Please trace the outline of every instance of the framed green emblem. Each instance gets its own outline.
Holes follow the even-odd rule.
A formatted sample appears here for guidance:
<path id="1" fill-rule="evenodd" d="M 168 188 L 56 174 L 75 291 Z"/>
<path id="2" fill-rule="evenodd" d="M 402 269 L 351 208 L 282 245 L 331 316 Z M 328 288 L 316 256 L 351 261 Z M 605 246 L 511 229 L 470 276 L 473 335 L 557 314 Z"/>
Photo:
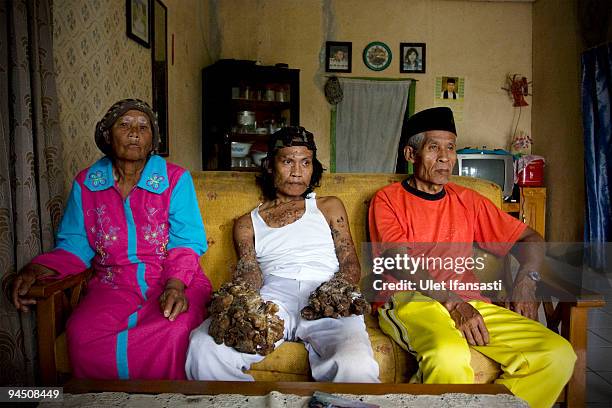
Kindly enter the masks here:
<path id="1" fill-rule="evenodd" d="M 390 65 L 392 58 L 392 53 L 389 47 L 383 42 L 376 41 L 370 43 L 364 48 L 363 55 L 363 60 L 366 66 L 370 69 L 376 71 L 381 71 L 385 69 Z"/>

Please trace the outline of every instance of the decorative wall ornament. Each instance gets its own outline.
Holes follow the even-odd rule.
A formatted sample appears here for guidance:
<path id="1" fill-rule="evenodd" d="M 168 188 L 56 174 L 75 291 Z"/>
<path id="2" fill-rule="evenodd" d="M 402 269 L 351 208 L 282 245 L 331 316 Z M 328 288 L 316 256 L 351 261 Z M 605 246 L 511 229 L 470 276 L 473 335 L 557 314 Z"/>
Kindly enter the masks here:
<path id="1" fill-rule="evenodd" d="M 522 108 L 529 105 L 525 99 L 526 96 L 532 96 L 529 92 L 529 86 L 532 85 L 532 81 L 528 81 L 526 77 L 519 74 L 507 74 L 506 79 L 507 87 L 502 87 L 501 89 L 505 90 L 513 102 L 513 107 L 518 107 L 518 114 L 515 125 L 513 122 L 514 130 L 510 136 L 511 142 L 510 140 L 511 149 L 520 150 L 529 150 L 530 152 L 532 141 L 531 136 L 525 135 L 523 131 L 517 134 L 521 117 Z"/>
<path id="2" fill-rule="evenodd" d="M 390 65 L 392 58 L 392 53 L 389 47 L 383 42 L 376 41 L 370 43 L 364 48 L 363 55 L 363 60 L 366 66 L 370 69 L 376 71 L 381 71 L 385 69 Z"/>
<path id="3" fill-rule="evenodd" d="M 338 77 L 332 75 L 327 81 L 324 87 L 324 92 L 327 100 L 330 104 L 335 105 L 342 101 L 343 97 L 343 91 L 340 83 Z"/>
<path id="4" fill-rule="evenodd" d="M 506 79 L 507 83 L 507 88 L 503 87 L 500 89 L 506 90 L 508 94 L 513 100 L 513 107 L 520 107 L 529 105 L 526 101 L 524 97 L 527 96 L 532 96 L 529 92 L 529 86 L 532 85 L 532 81 L 528 81 L 527 77 L 521 76 L 518 74 L 513 74 L 512 77 L 508 74 Z"/>

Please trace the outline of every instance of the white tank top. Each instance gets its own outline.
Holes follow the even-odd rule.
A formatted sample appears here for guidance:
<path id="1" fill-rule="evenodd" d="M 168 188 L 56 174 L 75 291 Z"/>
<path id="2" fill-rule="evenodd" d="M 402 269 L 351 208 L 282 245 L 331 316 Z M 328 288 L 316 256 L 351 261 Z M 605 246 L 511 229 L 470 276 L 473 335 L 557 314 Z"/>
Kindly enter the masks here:
<path id="1" fill-rule="evenodd" d="M 305 200 L 305 211 L 302 217 L 292 223 L 282 227 L 274 228 L 269 227 L 259 214 L 259 206 L 251 211 L 251 218 L 254 230 L 256 258 L 264 276 L 270 275 L 299 280 L 310 280 L 323 282 L 329 279 L 339 270 L 339 266 L 332 237 L 330 228 L 322 212 L 317 208 L 315 194 L 311 192 Z"/>

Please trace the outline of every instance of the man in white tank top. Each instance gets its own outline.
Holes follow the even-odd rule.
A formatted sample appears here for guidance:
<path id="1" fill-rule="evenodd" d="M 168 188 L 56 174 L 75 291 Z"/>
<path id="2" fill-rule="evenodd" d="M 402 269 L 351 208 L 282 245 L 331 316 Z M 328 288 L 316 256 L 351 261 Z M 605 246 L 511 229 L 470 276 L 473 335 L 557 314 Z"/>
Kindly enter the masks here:
<path id="1" fill-rule="evenodd" d="M 284 340 L 305 342 L 313 378 L 318 381 L 349 382 L 378 382 L 379 367 L 374 358 L 363 317 L 354 315 L 347 317 L 306 320 L 299 313 L 308 303 L 308 296 L 324 282 L 334 278 L 357 284 L 360 278 L 360 267 L 350 232 L 347 214 L 342 202 L 336 197 L 316 197 L 312 191 L 321 178 L 323 167 L 316 157 L 316 147 L 311 133 L 300 127 L 289 127 L 275 133 L 271 138 L 266 168 L 259 180 L 266 200 L 252 211 L 238 218 L 234 225 L 234 239 L 239 260 L 234 278 L 244 281 L 259 291 L 264 301 L 271 301 L 279 306 L 278 316 L 284 320 L 284 338 L 276 343 L 277 348 Z M 223 344 L 217 344 L 208 333 L 211 317 L 191 334 L 185 372 L 189 379 L 206 380 L 236 380 L 253 381 L 252 377 L 244 372 L 254 363 L 264 360 L 262 355 L 242 353 Z"/>

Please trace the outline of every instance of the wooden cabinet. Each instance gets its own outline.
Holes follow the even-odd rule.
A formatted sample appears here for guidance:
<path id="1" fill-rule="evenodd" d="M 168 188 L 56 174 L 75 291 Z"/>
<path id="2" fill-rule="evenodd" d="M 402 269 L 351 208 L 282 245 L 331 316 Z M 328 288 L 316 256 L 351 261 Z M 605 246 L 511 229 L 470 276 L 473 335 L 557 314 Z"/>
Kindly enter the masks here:
<path id="1" fill-rule="evenodd" d="M 517 217 L 545 238 L 546 201 L 546 187 L 520 187 L 520 198 L 519 203 L 504 203 L 503 210 Z"/>
<path id="2" fill-rule="evenodd" d="M 203 70 L 203 106 L 202 153 L 204 170 L 239 170 L 254 171 L 259 170 L 249 155 L 241 161 L 232 158 L 231 152 L 232 142 L 252 143 L 251 152 L 255 150 L 262 152 L 266 150 L 270 130 L 283 125 L 299 125 L 299 70 L 273 66 L 258 66 L 253 61 L 221 60 Z M 247 111 L 250 121 L 254 118 L 255 123 L 244 124 L 244 120 L 239 118 L 239 113 Z"/>
<path id="3" fill-rule="evenodd" d="M 520 187 L 520 204 L 519 219 L 536 231 L 543 237 L 545 237 L 546 202 L 546 188 L 542 187 Z"/>

